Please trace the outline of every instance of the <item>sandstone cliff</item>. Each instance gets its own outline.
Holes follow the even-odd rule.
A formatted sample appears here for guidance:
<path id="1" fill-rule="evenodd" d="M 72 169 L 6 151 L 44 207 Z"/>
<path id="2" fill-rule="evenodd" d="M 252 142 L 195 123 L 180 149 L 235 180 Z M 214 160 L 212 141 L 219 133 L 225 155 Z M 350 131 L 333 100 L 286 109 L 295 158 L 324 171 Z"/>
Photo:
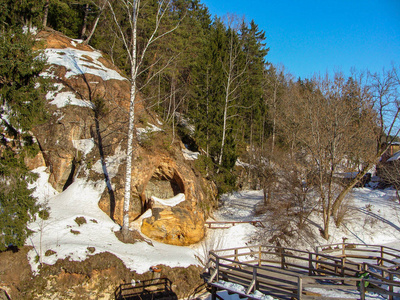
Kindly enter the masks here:
<path id="1" fill-rule="evenodd" d="M 122 76 L 120 71 L 97 51 L 76 41 L 70 39 L 56 32 L 44 31 L 37 36 L 44 42 L 49 65 L 47 71 L 42 75 L 51 77 L 56 87 L 46 95 L 49 117 L 48 121 L 33 130 L 41 151 L 35 158 L 27 162 L 31 169 L 45 165 L 50 175 L 49 180 L 53 187 L 61 192 L 66 189 L 77 178 L 86 178 L 90 180 L 104 179 L 108 184 L 99 202 L 100 208 L 119 224 L 122 224 L 127 122 L 127 110 L 129 98 L 129 82 Z M 162 242 L 178 245 L 187 245 L 198 242 L 204 235 L 204 212 L 200 209 L 201 203 L 209 200 L 213 195 L 211 186 L 194 169 L 191 162 L 184 159 L 182 152 L 183 144 L 170 136 L 169 129 L 156 114 L 145 108 L 145 103 L 137 98 L 136 117 L 137 138 L 134 142 L 134 155 L 132 171 L 132 185 L 130 215 L 130 221 L 134 220 L 152 206 L 151 196 L 166 199 L 184 193 L 184 200 L 174 206 L 158 205 L 153 207 L 152 214 L 143 220 L 142 232 L 152 238 Z"/>

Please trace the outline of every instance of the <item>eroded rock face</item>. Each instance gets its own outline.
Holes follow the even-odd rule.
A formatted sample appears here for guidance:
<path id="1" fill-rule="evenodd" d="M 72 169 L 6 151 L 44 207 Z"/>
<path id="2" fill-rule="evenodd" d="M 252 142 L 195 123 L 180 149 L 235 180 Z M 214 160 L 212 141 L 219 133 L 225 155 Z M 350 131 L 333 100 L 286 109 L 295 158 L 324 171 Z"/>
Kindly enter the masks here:
<path id="1" fill-rule="evenodd" d="M 139 153 L 140 160 L 136 159 L 132 171 L 132 188 L 130 219 L 133 220 L 140 216 L 145 209 L 152 209 L 153 213 L 152 217 L 144 220 L 141 229 L 146 236 L 161 242 L 176 245 L 188 245 L 199 242 L 204 236 L 205 231 L 204 226 L 204 214 L 199 208 L 200 201 L 205 201 L 207 196 L 201 186 L 202 178 L 197 177 L 195 173 L 183 159 L 173 159 L 161 150 L 156 150 L 157 154 L 151 154 L 143 149 L 139 149 Z M 150 200 L 152 196 L 160 198 L 170 198 L 180 193 L 185 193 L 185 201 L 173 207 L 156 205 L 154 206 Z M 122 225 L 123 209 L 123 182 L 121 182 L 120 194 L 116 199 L 114 216 L 116 221 Z M 102 209 L 107 212 L 110 210 L 108 195 L 104 194 L 99 204 Z"/>
<path id="2" fill-rule="evenodd" d="M 179 246 L 192 244 L 200 241 L 204 236 L 204 216 L 195 210 L 191 210 L 187 208 L 178 206 L 172 207 L 162 206 L 160 207 L 156 207 L 152 209 L 152 217 L 144 219 L 141 229 L 144 234 L 153 239 L 161 242 Z"/>
<path id="3" fill-rule="evenodd" d="M 99 207 L 122 226 L 124 194 L 126 139 L 129 97 L 129 81 L 121 79 L 106 78 L 90 73 L 86 73 L 71 75 L 70 66 L 50 65 L 49 72 L 57 85 L 57 90 L 48 100 L 48 109 L 50 117 L 46 123 L 36 127 L 33 131 L 41 150 L 36 158 L 26 162 L 32 169 L 42 165 L 46 166 L 50 174 L 49 181 L 60 193 L 77 177 L 86 177 L 89 181 L 98 182 L 103 180 L 108 183 L 99 201 Z M 182 143 L 172 139 L 170 135 L 163 130 L 161 121 L 156 114 L 144 109 L 142 101 L 137 101 L 135 120 L 135 128 L 145 128 L 155 124 L 160 127 L 159 131 L 138 135 L 134 142 L 131 188 L 130 221 L 134 220 L 151 206 L 149 200 L 153 196 L 165 199 L 180 193 L 185 193 L 185 201 L 174 207 L 153 207 L 153 217 L 145 220 L 142 229 L 146 235 L 159 241 L 176 245 L 187 245 L 198 242 L 204 235 L 204 214 L 199 204 L 214 196 L 213 188 L 195 171 L 190 162 L 184 160 L 181 149 Z M 58 33 L 45 31 L 38 35 L 55 54 L 62 52 L 62 57 L 72 54 L 70 60 L 78 64 L 83 60 L 82 72 L 93 59 L 90 54 L 93 48 L 74 42 Z M 112 72 L 119 71 L 109 62 L 100 56 L 96 65 L 101 64 Z M 54 99 L 67 92 L 69 102 L 64 105 L 58 105 Z M 77 146 L 81 141 L 93 145 L 82 149 Z M 89 53 L 77 58 L 83 50 Z M 56 49 L 69 49 L 63 52 Z"/>

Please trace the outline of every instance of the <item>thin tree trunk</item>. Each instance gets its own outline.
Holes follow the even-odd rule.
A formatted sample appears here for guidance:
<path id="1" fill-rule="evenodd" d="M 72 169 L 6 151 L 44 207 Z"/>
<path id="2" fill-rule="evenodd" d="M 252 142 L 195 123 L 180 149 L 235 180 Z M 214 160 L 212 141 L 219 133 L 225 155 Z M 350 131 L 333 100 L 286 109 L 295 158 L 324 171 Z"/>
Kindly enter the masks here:
<path id="1" fill-rule="evenodd" d="M 225 102 L 224 109 L 223 126 L 222 139 L 221 144 L 221 148 L 219 160 L 219 164 L 221 167 L 222 163 L 223 153 L 225 142 L 226 136 L 227 118 L 227 114 L 229 99 L 230 80 L 230 76 L 229 75 L 226 91 Z"/>
<path id="2" fill-rule="evenodd" d="M 48 13 L 49 9 L 49 1 L 51 0 L 46 0 L 46 2 L 44 8 L 43 24 L 43 27 L 46 28 L 47 26 Z"/>
<path id="3" fill-rule="evenodd" d="M 124 240 L 127 240 L 129 232 L 129 219 L 131 184 L 132 161 L 133 151 L 134 121 L 135 113 L 136 84 L 137 70 L 137 21 L 138 1 L 136 0 L 133 5 L 132 20 L 133 20 L 132 25 L 133 26 L 132 31 L 131 70 L 130 102 L 129 115 L 128 137 L 127 146 L 127 153 L 126 172 L 125 181 L 124 198 L 123 219 L 123 223 L 122 232 Z"/>
<path id="4" fill-rule="evenodd" d="M 89 11 L 89 5 L 87 2 L 85 5 L 85 12 L 84 16 L 82 29 L 80 34 L 80 38 L 82 38 L 83 39 L 86 33 L 87 26 L 87 22 Z"/>
<path id="5" fill-rule="evenodd" d="M 274 150 L 276 137 L 276 110 L 277 92 L 277 77 L 276 80 L 274 87 L 273 104 L 273 120 L 272 137 L 272 144 L 271 151 L 273 154 Z"/>
<path id="6" fill-rule="evenodd" d="M 87 45 L 90 41 L 98 25 L 98 23 L 104 10 L 107 3 L 107 0 L 104 0 L 103 4 L 100 9 L 100 11 L 98 15 L 95 20 L 94 24 L 88 36 L 84 41 L 83 43 Z"/>

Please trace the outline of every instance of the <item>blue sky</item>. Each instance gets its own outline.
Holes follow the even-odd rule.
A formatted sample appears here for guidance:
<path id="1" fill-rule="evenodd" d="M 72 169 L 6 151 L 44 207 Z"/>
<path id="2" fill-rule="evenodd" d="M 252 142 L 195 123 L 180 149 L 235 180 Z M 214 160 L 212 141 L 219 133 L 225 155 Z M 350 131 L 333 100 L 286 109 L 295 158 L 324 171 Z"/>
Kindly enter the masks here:
<path id="1" fill-rule="evenodd" d="M 342 71 L 349 76 L 350 69 L 354 67 L 358 70 L 369 70 L 373 72 L 380 72 L 383 68 L 388 69 L 393 64 L 400 65 L 400 0 L 366 0 L 362 1 L 348 0 L 328 0 L 322 1 L 298 0 L 201 0 L 209 9 L 212 16 L 217 15 L 221 17 L 229 13 L 245 17 L 247 21 L 254 20 L 266 34 L 266 43 L 270 50 L 266 60 L 275 64 L 283 64 L 286 70 L 296 77 L 309 78 L 315 73 L 325 74 L 327 72 Z"/>

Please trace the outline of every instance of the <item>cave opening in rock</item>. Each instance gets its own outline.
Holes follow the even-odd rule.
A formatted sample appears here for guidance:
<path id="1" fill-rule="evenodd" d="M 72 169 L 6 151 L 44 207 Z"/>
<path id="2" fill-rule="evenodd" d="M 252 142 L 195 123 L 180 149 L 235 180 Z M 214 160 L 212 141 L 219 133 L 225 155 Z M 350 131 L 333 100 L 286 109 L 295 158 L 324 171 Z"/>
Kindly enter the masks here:
<path id="1" fill-rule="evenodd" d="M 184 193 L 184 188 L 183 183 L 180 177 L 175 173 L 172 177 L 162 173 L 157 172 L 153 174 L 153 175 L 147 184 L 145 190 L 145 211 L 150 205 L 150 200 L 152 196 L 163 199 L 168 199 L 174 197 L 180 193 Z"/>

